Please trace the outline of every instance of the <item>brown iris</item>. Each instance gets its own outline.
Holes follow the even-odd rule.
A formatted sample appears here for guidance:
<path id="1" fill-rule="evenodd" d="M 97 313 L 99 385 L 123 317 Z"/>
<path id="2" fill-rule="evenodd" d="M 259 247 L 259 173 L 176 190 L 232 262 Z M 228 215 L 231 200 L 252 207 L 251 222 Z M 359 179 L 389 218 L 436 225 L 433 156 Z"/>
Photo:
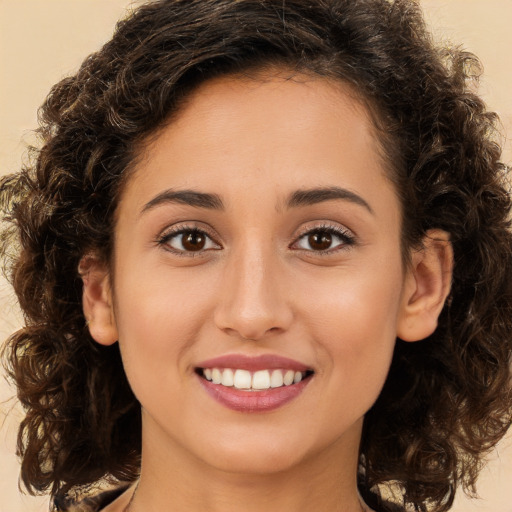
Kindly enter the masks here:
<path id="1" fill-rule="evenodd" d="M 308 239 L 309 244 L 312 249 L 320 251 L 322 250 L 326 250 L 330 248 L 332 243 L 332 236 L 329 232 L 321 231 L 317 231 L 309 234 Z"/>
<path id="2" fill-rule="evenodd" d="M 182 234 L 182 245 L 185 250 L 190 251 L 198 251 L 204 248 L 206 241 L 206 236 L 202 233 L 198 231 L 187 232 Z"/>

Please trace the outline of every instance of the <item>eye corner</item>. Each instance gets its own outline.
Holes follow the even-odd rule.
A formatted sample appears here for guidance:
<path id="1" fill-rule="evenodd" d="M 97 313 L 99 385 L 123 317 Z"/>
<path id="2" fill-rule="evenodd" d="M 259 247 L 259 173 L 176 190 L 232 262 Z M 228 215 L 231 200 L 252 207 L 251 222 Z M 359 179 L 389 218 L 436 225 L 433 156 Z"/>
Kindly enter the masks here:
<path id="1" fill-rule="evenodd" d="M 195 225 L 189 225 L 180 223 L 164 230 L 156 237 L 155 242 L 156 246 L 174 255 L 181 257 L 196 257 L 203 256 L 212 251 L 222 250 L 222 245 L 217 241 L 216 237 L 203 227 Z"/>
<path id="2" fill-rule="evenodd" d="M 345 227 L 325 222 L 319 225 L 308 226 L 301 230 L 289 246 L 290 249 L 302 251 L 311 255 L 317 255 L 322 256 L 335 254 L 347 250 L 356 244 L 356 237 L 352 231 Z M 310 247 L 301 246 L 303 240 Z M 316 236 L 318 239 L 310 238 Z"/>

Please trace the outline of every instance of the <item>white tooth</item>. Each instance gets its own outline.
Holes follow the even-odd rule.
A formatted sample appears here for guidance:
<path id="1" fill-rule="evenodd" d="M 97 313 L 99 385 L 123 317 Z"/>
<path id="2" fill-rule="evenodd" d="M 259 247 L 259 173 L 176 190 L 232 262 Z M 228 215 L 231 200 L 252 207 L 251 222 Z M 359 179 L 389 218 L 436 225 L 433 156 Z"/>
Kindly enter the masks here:
<path id="1" fill-rule="evenodd" d="M 238 389 L 251 389 L 251 373 L 246 370 L 236 369 L 234 376 L 234 387 Z"/>
<path id="2" fill-rule="evenodd" d="M 286 386 L 287 384 L 287 386 L 292 384 L 294 380 L 295 372 L 292 370 L 287 370 L 283 378 L 283 381 Z"/>
<path id="3" fill-rule="evenodd" d="M 302 373 L 298 371 L 296 371 L 294 377 L 294 383 L 297 383 L 301 381 L 302 379 Z"/>
<path id="4" fill-rule="evenodd" d="M 203 370 L 203 374 L 206 379 L 210 381 L 212 380 L 212 373 L 211 369 L 207 368 Z"/>
<path id="5" fill-rule="evenodd" d="M 222 379 L 221 383 L 223 386 L 227 386 L 229 387 L 233 386 L 234 381 L 234 377 L 233 372 L 231 369 L 225 369 L 222 373 Z"/>
<path id="6" fill-rule="evenodd" d="M 220 384 L 222 380 L 222 375 L 221 371 L 217 368 L 213 368 L 212 371 L 212 382 L 215 384 Z"/>
<path id="7" fill-rule="evenodd" d="M 252 388 L 261 390 L 264 389 L 268 389 L 270 386 L 270 375 L 268 370 L 262 370 L 254 373 L 252 381 Z"/>
<path id="8" fill-rule="evenodd" d="M 280 370 L 274 370 L 271 375 L 270 382 L 270 386 L 271 388 L 275 388 L 283 386 L 283 372 Z"/>

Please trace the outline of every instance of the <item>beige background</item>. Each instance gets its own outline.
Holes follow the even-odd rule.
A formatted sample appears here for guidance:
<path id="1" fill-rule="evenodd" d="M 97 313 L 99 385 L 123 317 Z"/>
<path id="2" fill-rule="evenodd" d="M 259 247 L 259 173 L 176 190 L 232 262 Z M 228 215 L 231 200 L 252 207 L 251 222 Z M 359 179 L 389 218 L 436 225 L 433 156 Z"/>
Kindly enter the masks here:
<path id="1" fill-rule="evenodd" d="M 24 152 L 25 144 L 33 139 L 30 132 L 36 125 L 36 111 L 53 83 L 62 77 L 75 71 L 85 56 L 98 48 L 111 35 L 115 21 L 136 3 L 125 0 L 0 0 L 0 174 L 15 172 L 19 166 Z M 499 113 L 505 128 L 512 139 L 512 59 L 510 55 L 512 48 L 512 0 L 423 0 L 422 4 L 436 37 L 462 43 L 482 59 L 486 71 L 480 90 L 490 107 Z M 14 455 L 16 429 L 21 413 L 12 397 L 14 393 L 0 376 L 0 512 L 36 512 L 48 509 L 47 499 L 20 495 L 18 488 L 18 464 Z M 470 502 L 460 495 L 454 508 L 455 512 L 512 512 L 512 436 L 503 442 L 482 475 L 479 491 L 482 499 Z M 0 281 L 0 341 L 20 324 L 20 316 L 14 304 L 12 293 L 4 283 Z M 506 160 L 511 163 L 512 143 L 510 139 L 506 143 Z"/>

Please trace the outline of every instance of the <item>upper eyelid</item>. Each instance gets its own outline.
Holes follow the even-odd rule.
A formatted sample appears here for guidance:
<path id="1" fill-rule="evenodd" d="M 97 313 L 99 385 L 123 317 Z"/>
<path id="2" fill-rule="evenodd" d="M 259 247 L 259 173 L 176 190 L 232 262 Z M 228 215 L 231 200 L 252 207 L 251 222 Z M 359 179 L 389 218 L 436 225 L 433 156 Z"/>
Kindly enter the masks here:
<path id="1" fill-rule="evenodd" d="M 306 252 L 317 256 L 330 254 L 332 255 L 336 254 L 340 251 L 348 249 L 357 243 L 357 238 L 353 231 L 341 225 L 328 223 L 324 223 L 321 225 L 313 226 L 303 229 L 300 234 L 296 235 L 289 244 L 288 247 L 292 249 L 294 245 L 298 244 L 301 239 L 310 233 L 323 230 L 331 232 L 343 239 L 345 238 L 346 242 L 337 247 L 324 250 L 314 251 L 298 247 L 295 250 Z"/>
<path id="2" fill-rule="evenodd" d="M 217 243 L 220 243 L 216 240 L 218 239 L 213 232 L 213 230 L 201 222 L 193 221 L 185 221 L 176 223 L 161 230 L 157 237 L 159 239 L 163 238 L 169 235 L 172 236 L 183 232 L 192 231 L 197 231 L 202 232 L 209 236 L 213 240 Z"/>
<path id="3" fill-rule="evenodd" d="M 186 221 L 182 223 L 179 222 L 161 230 L 154 240 L 156 245 L 177 256 L 190 257 L 199 257 L 212 250 L 218 250 L 223 248 L 222 244 L 218 241 L 218 238 L 211 234 L 209 229 L 205 228 L 203 224 L 199 225 L 194 221 L 191 225 Z M 218 248 L 205 250 L 193 251 L 187 251 L 176 249 L 170 246 L 170 240 L 178 235 L 192 231 L 197 231 L 205 234 Z"/>
<path id="4" fill-rule="evenodd" d="M 198 258 L 205 257 L 213 250 L 218 250 L 223 248 L 221 244 L 204 229 L 193 226 L 182 225 L 182 226 L 178 225 L 162 230 L 155 240 L 156 245 L 165 251 L 177 257 L 192 258 Z M 218 248 L 203 249 L 196 251 L 190 251 L 177 249 L 171 246 L 170 241 L 175 237 L 187 232 L 191 232 L 192 231 L 197 231 L 205 234 Z"/>
<path id="5" fill-rule="evenodd" d="M 310 226 L 305 227 L 301 228 L 298 232 L 292 239 L 292 242 L 311 232 L 322 230 L 326 230 L 331 231 L 342 234 L 353 239 L 356 239 L 356 234 L 350 229 L 345 226 L 336 223 L 332 223 L 328 221 L 321 221 L 321 224 Z"/>

